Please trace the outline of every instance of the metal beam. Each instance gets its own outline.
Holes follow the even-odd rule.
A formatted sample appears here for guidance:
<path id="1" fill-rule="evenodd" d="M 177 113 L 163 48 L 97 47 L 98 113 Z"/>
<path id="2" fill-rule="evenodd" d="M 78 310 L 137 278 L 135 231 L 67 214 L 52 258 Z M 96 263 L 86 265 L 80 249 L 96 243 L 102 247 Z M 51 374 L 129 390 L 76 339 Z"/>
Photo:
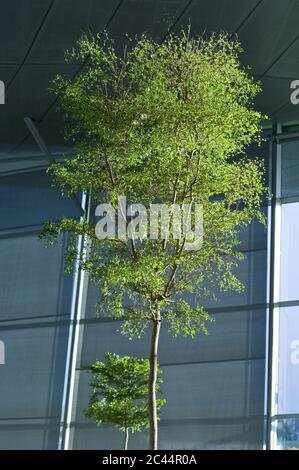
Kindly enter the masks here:
<path id="1" fill-rule="evenodd" d="M 42 152 L 46 157 L 49 163 L 50 164 L 54 164 L 57 162 L 56 161 L 46 144 L 39 132 L 31 117 L 25 117 L 24 120 L 27 127 L 34 139 L 38 146 Z M 84 213 L 84 210 L 81 205 L 81 204 L 75 194 L 71 194 L 70 197 L 81 215 L 85 214 Z"/>
<path id="2" fill-rule="evenodd" d="M 266 448 L 269 450 L 275 448 L 276 434 L 275 422 L 273 421 L 273 417 L 276 413 L 277 401 L 277 376 L 278 334 L 279 308 L 276 306 L 279 300 L 280 252 L 280 208 L 281 186 L 281 145 L 277 141 L 271 142 L 271 189 L 273 195 L 271 207 L 271 213 L 270 258 L 269 289 L 269 309 L 268 332 L 267 391 L 267 417 Z M 274 130 L 274 136 L 277 137 L 281 134 L 282 128 L 281 124 L 277 124 Z"/>

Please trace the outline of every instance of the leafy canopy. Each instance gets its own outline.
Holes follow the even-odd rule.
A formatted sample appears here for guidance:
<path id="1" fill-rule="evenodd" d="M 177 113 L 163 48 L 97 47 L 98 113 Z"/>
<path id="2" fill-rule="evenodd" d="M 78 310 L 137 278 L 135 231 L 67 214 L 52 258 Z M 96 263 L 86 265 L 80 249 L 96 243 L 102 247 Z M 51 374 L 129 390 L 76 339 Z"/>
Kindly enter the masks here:
<path id="1" fill-rule="evenodd" d="M 196 201 L 203 208 L 204 236 L 201 248 L 196 251 L 184 250 L 185 238 L 178 240 L 139 240 L 137 233 L 134 240 L 124 241 L 115 239 L 97 240 L 94 229 L 95 221 L 93 216 L 90 221 L 62 220 L 60 224 L 48 223 L 43 235 L 51 241 L 61 232 L 70 232 L 73 237 L 66 256 L 70 263 L 77 257 L 75 240 L 78 234 L 86 235 L 92 244 L 88 259 L 81 258 L 81 267 L 90 273 L 100 292 L 100 310 L 103 315 L 110 315 L 123 320 L 122 331 L 130 335 L 140 335 L 157 316 L 157 311 L 166 320 L 172 333 L 194 336 L 198 331 L 207 332 L 206 324 L 211 318 L 200 305 L 194 308 L 194 297 L 211 295 L 211 286 L 216 285 L 223 289 L 242 290 L 242 285 L 234 274 L 234 268 L 242 257 L 238 251 L 239 233 L 254 219 L 265 222 L 259 208 L 266 193 L 263 163 L 258 159 L 248 159 L 245 154 L 249 143 L 260 141 L 262 115 L 253 108 L 253 98 L 260 92 L 260 87 L 240 64 L 241 44 L 230 40 L 225 34 L 213 35 L 209 38 L 190 38 L 187 31 L 178 36 L 170 35 L 162 45 L 144 36 L 135 43 L 130 43 L 122 56 L 116 54 L 113 43 L 107 36 L 83 37 L 78 43 L 76 48 L 68 53 L 67 60 L 85 60 L 86 66 L 74 80 L 58 75 L 52 87 L 59 99 L 61 108 L 66 120 L 66 136 L 78 150 L 76 157 L 61 165 L 52 165 L 50 170 L 57 185 L 65 192 L 90 191 L 94 207 L 103 200 L 117 206 L 118 196 L 126 196 L 128 201 L 142 203 L 148 208 L 154 203 L 184 204 Z"/>
<path id="2" fill-rule="evenodd" d="M 128 356 L 120 357 L 119 355 L 111 353 L 105 353 L 105 362 L 97 361 L 89 367 L 94 379 L 92 383 L 92 393 L 88 409 L 86 411 L 86 416 L 92 419 L 98 424 L 109 423 L 124 431 L 127 429 L 133 432 L 140 431 L 142 427 L 147 427 L 149 423 L 149 415 L 147 399 L 148 391 L 149 361 Z M 166 400 L 160 399 L 156 401 L 158 413 Z M 160 385 L 163 381 L 161 377 L 158 377 L 156 391 L 160 392 Z M 159 367 L 159 375 L 162 373 Z"/>

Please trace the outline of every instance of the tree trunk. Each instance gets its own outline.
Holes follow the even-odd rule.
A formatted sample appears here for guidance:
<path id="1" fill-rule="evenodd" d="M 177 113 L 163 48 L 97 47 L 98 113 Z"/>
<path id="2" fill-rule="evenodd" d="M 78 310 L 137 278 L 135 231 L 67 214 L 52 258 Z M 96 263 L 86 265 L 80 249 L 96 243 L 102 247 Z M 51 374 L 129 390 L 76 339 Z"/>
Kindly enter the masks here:
<path id="1" fill-rule="evenodd" d="M 128 446 L 129 434 L 129 430 L 130 429 L 126 428 L 124 433 L 125 437 L 124 442 L 124 450 L 127 450 Z"/>
<path id="2" fill-rule="evenodd" d="M 157 414 L 156 397 L 156 392 L 157 374 L 158 364 L 157 360 L 158 356 L 158 347 L 161 324 L 160 312 L 158 312 L 156 316 L 155 320 L 153 320 L 153 326 L 151 342 L 150 361 L 150 370 L 148 390 L 149 422 L 150 420 L 149 447 L 150 450 L 157 450 L 158 436 Z"/>

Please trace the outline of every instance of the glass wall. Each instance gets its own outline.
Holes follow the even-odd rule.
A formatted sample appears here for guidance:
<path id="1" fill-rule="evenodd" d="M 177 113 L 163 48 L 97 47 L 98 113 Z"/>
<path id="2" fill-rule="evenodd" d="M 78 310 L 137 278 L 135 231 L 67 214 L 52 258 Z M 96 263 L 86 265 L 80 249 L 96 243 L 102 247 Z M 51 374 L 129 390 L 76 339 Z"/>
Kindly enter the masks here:
<path id="1" fill-rule="evenodd" d="M 275 275 L 277 279 L 275 296 L 274 313 L 275 319 L 273 327 L 274 332 L 273 339 L 273 361 L 272 368 L 273 372 L 272 393 L 272 447 L 279 449 L 299 449 L 299 314 L 299 249 L 298 240 L 299 218 L 299 141 L 294 139 L 289 141 L 282 141 L 277 146 L 277 163 L 278 197 L 276 203 L 276 210 L 279 216 L 274 227 L 277 241 L 274 258 Z"/>
<path id="2" fill-rule="evenodd" d="M 0 215 L 0 338 L 5 348 L 5 364 L 0 366 L 1 399 L 0 404 L 0 449 L 56 449 L 58 445 L 69 325 L 69 320 L 72 292 L 72 276 L 64 276 L 63 253 L 67 240 L 62 238 L 60 245 L 48 248 L 37 238 L 43 222 L 53 219 L 58 220 L 63 216 L 78 216 L 71 202 L 61 198 L 60 194 L 51 186 L 51 181 L 45 172 L 36 172 L 19 174 L 1 178 L 0 193 L 1 206 Z"/>
<path id="3" fill-rule="evenodd" d="M 263 310 L 224 312 L 215 314 L 216 322 L 209 337 L 200 337 L 195 340 L 181 339 L 172 339 L 164 329 L 161 339 L 160 358 L 164 379 L 163 392 L 167 400 L 160 425 L 160 448 L 168 449 L 183 448 L 190 449 L 261 448 L 263 440 L 263 414 L 265 363 L 264 359 L 265 315 Z M 112 351 L 121 354 L 133 354 L 139 357 L 148 357 L 149 337 L 130 342 L 116 331 L 118 326 L 116 322 L 91 321 L 85 324 L 81 366 L 88 364 L 96 358 L 102 359 L 105 351 Z M 90 375 L 81 369 L 77 371 L 78 387 L 78 400 L 74 426 L 74 448 L 117 448 L 121 446 L 122 439 L 119 433 L 113 432 L 114 438 L 111 442 L 105 428 L 98 428 L 85 419 L 84 412 L 88 404 Z M 147 448 L 147 435 L 136 433 L 131 440 L 132 448 Z"/>
<path id="4" fill-rule="evenodd" d="M 299 373 L 299 308 L 298 269 L 299 251 L 297 237 L 299 214 L 299 140 L 283 140 L 273 147 L 274 160 L 273 175 L 276 180 L 275 205 L 271 224 L 274 237 L 274 250 L 269 246 L 267 230 L 257 223 L 241 234 L 244 257 L 236 273 L 246 287 L 243 293 L 215 292 L 217 300 L 206 299 L 205 306 L 215 316 L 216 322 L 210 326 L 210 335 L 193 339 L 173 338 L 162 328 L 159 360 L 164 372 L 164 391 L 167 401 L 160 424 L 160 447 L 194 449 L 262 449 L 264 444 L 265 401 L 271 405 L 267 412 L 272 448 L 299 448 Z M 5 364 L 0 366 L 1 393 L 0 414 L 0 448 L 57 448 L 60 439 L 66 448 L 83 449 L 120 448 L 122 439 L 120 434 L 108 426 L 97 427 L 85 418 L 84 411 L 88 405 L 90 377 L 84 366 L 103 356 L 106 351 L 148 357 L 149 336 L 130 341 L 118 332 L 119 323 L 113 320 L 96 318 L 97 289 L 83 275 L 75 290 L 80 293 L 79 318 L 70 324 L 74 286 L 73 278 L 64 274 L 63 254 L 68 240 L 63 238 L 59 246 L 47 248 L 38 239 L 38 234 L 45 220 L 58 220 L 63 216 L 79 217 L 72 200 L 62 199 L 43 170 L 1 177 L 0 258 L 0 340 L 5 349 Z M 134 434 L 129 445 L 133 448 L 147 448 L 147 432 Z M 261 149 L 251 151 L 268 161 L 269 143 L 264 143 Z M 67 362 L 70 333 L 76 344 L 71 361 Z M 267 280 L 272 272 L 274 289 L 267 290 Z M 266 357 L 268 332 L 271 356 Z M 62 398 L 67 390 L 65 403 Z"/>
<path id="5" fill-rule="evenodd" d="M 199 335 L 196 339 L 172 338 L 166 328 L 162 327 L 159 356 L 164 378 L 163 391 L 167 400 L 159 426 L 159 449 L 262 449 L 264 440 L 265 360 L 266 340 L 267 276 L 267 230 L 255 222 L 242 236 L 241 250 L 246 254 L 239 266 L 237 274 L 246 287 L 243 293 L 221 292 L 216 293 L 217 301 L 206 300 L 205 305 L 215 317 L 216 322 L 210 329 L 210 336 Z M 97 289 L 89 282 L 84 315 L 80 322 L 80 337 L 76 367 L 76 381 L 70 429 L 70 447 L 76 449 L 117 449 L 122 447 L 122 435 L 109 426 L 98 427 L 85 418 L 84 411 L 88 405 L 91 377 L 84 367 L 98 359 L 102 360 L 106 351 L 148 358 L 150 341 L 149 334 L 139 340 L 129 340 L 118 332 L 119 323 L 113 320 L 96 318 Z M 129 446 L 133 448 L 148 448 L 147 432 L 133 434 Z M 251 150 L 254 155 L 267 159 L 269 150 L 267 142 L 259 149 Z"/>
<path id="6" fill-rule="evenodd" d="M 280 309 L 280 317 L 279 330 L 280 334 L 279 343 L 279 369 L 278 382 L 279 386 L 278 393 L 278 415 L 284 415 L 299 414 L 299 336 L 299 306 L 292 307 L 285 307 Z"/>

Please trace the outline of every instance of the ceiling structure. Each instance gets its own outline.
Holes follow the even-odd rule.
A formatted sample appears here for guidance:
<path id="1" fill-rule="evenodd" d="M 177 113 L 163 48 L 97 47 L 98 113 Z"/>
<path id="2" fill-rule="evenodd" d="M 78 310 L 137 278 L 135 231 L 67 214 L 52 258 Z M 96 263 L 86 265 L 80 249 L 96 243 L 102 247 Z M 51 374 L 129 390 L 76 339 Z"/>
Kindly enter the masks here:
<path id="1" fill-rule="evenodd" d="M 49 82 L 58 73 L 64 73 L 73 78 L 85 64 L 64 64 L 64 50 L 73 46 L 82 33 L 87 31 L 99 32 L 106 28 L 121 48 L 127 34 L 134 36 L 146 32 L 162 42 L 168 31 L 178 32 L 182 26 L 191 25 L 193 34 L 208 34 L 213 31 L 226 31 L 233 37 L 237 35 L 245 51 L 242 57 L 243 64 L 250 64 L 252 74 L 262 81 L 263 91 L 256 101 L 257 107 L 274 121 L 299 121 L 299 105 L 293 105 L 290 100 L 290 83 L 299 78 L 299 0 L 293 0 L 83 0 L 0 0 L 0 78 L 6 86 L 5 104 L 0 106 L 0 173 L 46 165 L 45 159 L 25 124 L 24 117 L 29 116 L 34 118 L 36 127 L 54 156 L 69 150 L 63 138 L 61 117 L 57 111 L 55 97 L 48 92 Z"/>

